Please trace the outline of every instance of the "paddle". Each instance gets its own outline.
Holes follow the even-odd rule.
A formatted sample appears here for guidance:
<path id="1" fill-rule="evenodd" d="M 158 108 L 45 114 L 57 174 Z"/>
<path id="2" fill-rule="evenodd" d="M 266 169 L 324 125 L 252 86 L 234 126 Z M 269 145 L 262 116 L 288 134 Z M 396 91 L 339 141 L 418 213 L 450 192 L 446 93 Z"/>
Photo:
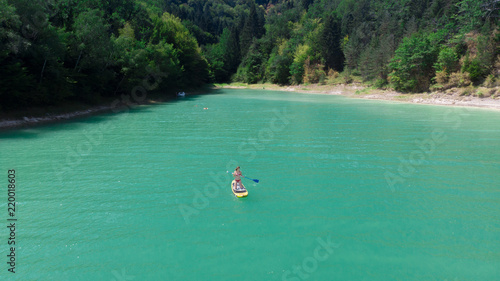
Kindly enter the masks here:
<path id="1" fill-rule="evenodd" d="M 259 183 L 259 180 L 257 179 L 252 179 L 245 176 L 244 178 L 254 181 L 255 183 Z"/>
<path id="2" fill-rule="evenodd" d="M 257 179 L 252 179 L 248 177 L 244 176 L 242 177 L 253 181 L 256 183 L 259 183 L 259 180 Z M 228 173 L 229 173 L 229 171 L 225 171 Z"/>

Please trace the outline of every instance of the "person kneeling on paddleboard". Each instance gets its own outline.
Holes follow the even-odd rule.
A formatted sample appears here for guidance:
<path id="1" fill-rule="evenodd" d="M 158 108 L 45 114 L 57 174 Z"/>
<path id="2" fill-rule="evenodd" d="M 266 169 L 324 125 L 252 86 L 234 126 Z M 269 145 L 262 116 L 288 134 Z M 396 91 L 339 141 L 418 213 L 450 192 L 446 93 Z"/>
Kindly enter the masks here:
<path id="1" fill-rule="evenodd" d="M 233 175 L 235 179 L 235 185 L 237 185 L 232 188 L 236 190 L 237 190 L 241 188 L 241 177 L 243 177 L 241 171 L 240 172 L 240 167 L 238 166 L 233 173 Z"/>

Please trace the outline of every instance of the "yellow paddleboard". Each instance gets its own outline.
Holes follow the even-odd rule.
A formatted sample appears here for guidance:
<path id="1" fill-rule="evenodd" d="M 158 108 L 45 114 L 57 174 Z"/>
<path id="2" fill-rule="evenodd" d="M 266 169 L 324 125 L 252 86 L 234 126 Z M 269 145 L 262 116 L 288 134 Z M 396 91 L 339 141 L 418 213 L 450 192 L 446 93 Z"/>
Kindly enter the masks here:
<path id="1" fill-rule="evenodd" d="M 248 192 L 244 186 L 242 182 L 241 185 L 242 188 L 244 188 L 240 190 L 236 190 L 232 187 L 235 187 L 235 180 L 233 180 L 231 184 L 231 189 L 233 193 L 235 196 L 240 198 L 242 197 L 246 197 L 248 194 Z"/>

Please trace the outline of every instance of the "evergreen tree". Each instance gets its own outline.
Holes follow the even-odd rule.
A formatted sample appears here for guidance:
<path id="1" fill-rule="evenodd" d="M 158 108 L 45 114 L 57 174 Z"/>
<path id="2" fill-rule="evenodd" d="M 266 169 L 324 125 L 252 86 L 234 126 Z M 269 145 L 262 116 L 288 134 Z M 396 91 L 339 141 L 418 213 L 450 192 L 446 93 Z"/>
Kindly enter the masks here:
<path id="1" fill-rule="evenodd" d="M 315 1 L 313 0 L 301 0 L 300 3 L 301 7 L 306 10 L 308 9 L 310 5 Z"/>
<path id="2" fill-rule="evenodd" d="M 229 32 L 229 36 L 226 40 L 220 41 L 223 45 L 224 52 L 225 58 L 224 64 L 226 69 L 229 73 L 235 73 L 240 62 L 240 47 L 238 33 L 233 27 Z"/>
<path id="3" fill-rule="evenodd" d="M 258 37 L 261 27 L 259 27 L 259 21 L 254 1 L 252 0 L 250 3 L 250 12 L 248 16 L 245 21 L 243 29 L 241 33 L 240 40 L 241 55 L 244 57 L 248 51 L 253 42 L 254 38 Z"/>
<path id="4" fill-rule="evenodd" d="M 324 24 L 324 28 L 320 40 L 322 55 L 325 60 L 325 66 L 338 71 L 342 71 L 344 68 L 344 55 L 341 48 L 341 43 L 342 39 L 341 32 L 341 25 L 338 18 L 336 14 L 332 14 L 327 16 Z"/>

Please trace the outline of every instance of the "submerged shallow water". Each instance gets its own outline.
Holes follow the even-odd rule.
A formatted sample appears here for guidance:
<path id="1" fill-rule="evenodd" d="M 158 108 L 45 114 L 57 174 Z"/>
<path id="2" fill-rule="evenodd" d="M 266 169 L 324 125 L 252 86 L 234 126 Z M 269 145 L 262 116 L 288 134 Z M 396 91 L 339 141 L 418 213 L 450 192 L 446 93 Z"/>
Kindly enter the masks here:
<path id="1" fill-rule="evenodd" d="M 141 107 L 122 114 L 100 116 L 67 123 L 0 134 L 0 169 L 5 185 L 9 168 L 16 170 L 16 274 L 7 271 L 8 228 L 2 227 L 2 276 L 20 280 L 498 280 L 500 264 L 500 113 L 494 111 L 348 99 L 343 97 L 248 90 L 219 90 L 217 94 L 192 97 L 161 105 Z M 249 192 L 249 197 L 238 199 L 231 194 L 228 170 L 232 170 L 240 164 L 244 175 L 261 181 L 242 180 Z M 7 226 L 7 192 L 5 186 L 0 201 L 4 222 Z"/>

